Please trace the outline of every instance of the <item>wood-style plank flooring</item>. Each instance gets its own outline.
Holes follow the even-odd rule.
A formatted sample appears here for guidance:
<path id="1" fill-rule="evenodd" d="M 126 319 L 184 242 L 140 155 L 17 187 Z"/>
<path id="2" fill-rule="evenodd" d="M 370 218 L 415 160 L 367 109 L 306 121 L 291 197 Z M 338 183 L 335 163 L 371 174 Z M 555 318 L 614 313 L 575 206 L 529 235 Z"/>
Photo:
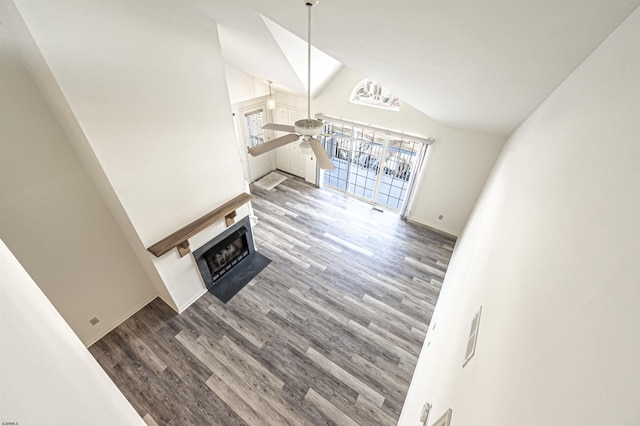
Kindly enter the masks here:
<path id="1" fill-rule="evenodd" d="M 254 214 L 260 219 L 253 232 L 259 250 L 273 262 L 225 306 L 208 293 L 179 316 L 158 298 L 89 348 L 94 356 L 147 423 L 163 425 L 396 425 L 455 241 L 422 226 L 402 221 L 392 213 L 374 211 L 371 206 L 330 189 L 318 189 L 292 177 L 269 192 L 252 186 Z"/>

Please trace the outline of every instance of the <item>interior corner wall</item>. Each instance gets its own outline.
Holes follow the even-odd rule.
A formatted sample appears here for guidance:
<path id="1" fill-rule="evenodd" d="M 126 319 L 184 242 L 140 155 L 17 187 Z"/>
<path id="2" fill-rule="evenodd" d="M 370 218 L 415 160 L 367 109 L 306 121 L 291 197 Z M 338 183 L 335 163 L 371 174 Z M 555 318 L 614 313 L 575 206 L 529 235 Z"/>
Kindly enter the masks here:
<path id="1" fill-rule="evenodd" d="M 451 407 L 453 411 L 452 425 L 625 425 L 640 424 L 639 310 L 640 290 L 640 166 L 640 120 L 640 8 L 618 27 L 509 138 L 452 257 L 442 289 L 400 419 L 401 425 L 417 425 L 423 403 L 432 402 L 434 419 Z M 481 305 L 482 311 L 475 355 L 465 367 L 463 361 L 472 318 Z"/>
<path id="2" fill-rule="evenodd" d="M 144 425 L 145 423 L 96 361 L 6 246 L 0 239 L 0 334 L 2 343 L 0 347 L 0 410 L 3 424 L 46 425 Z"/>
<path id="3" fill-rule="evenodd" d="M 461 233 L 475 204 L 485 182 L 502 148 L 506 137 L 490 135 L 445 126 L 403 102 L 398 112 L 349 103 L 349 97 L 354 87 L 365 77 L 344 66 L 331 81 L 311 103 L 313 113 L 319 113 L 344 119 L 434 139 L 434 143 L 429 147 L 422 175 L 419 179 L 414 202 L 408 216 L 410 219 L 457 236 Z"/>
<path id="4" fill-rule="evenodd" d="M 0 27 L 0 91 L 2 98 L 0 105 L 0 139 L 0 235 L 11 249 L 82 341 L 87 345 L 93 342 L 154 298 L 157 294 L 132 252 L 131 248 L 86 172 L 52 112 L 32 79 L 15 46 L 4 30 Z M 94 326 L 88 322 L 95 316 L 101 321 Z"/>
<path id="5" fill-rule="evenodd" d="M 225 71 L 226 79 L 229 90 L 230 103 L 233 105 L 239 103 L 257 98 L 263 96 L 268 95 L 269 91 L 267 82 L 258 80 L 236 68 L 230 65 L 225 63 Z"/>
<path id="6" fill-rule="evenodd" d="M 35 2 L 15 0 L 20 13 L 86 138 L 86 143 L 94 154 L 136 235 L 138 246 L 148 247 L 241 193 L 245 190 L 240 157 L 235 139 L 231 109 L 216 24 L 188 5 L 178 2 L 160 2 L 151 6 L 146 2 Z M 173 251 L 159 258 L 145 253 L 179 312 L 202 294 L 205 289 L 191 256 L 177 257 Z"/>

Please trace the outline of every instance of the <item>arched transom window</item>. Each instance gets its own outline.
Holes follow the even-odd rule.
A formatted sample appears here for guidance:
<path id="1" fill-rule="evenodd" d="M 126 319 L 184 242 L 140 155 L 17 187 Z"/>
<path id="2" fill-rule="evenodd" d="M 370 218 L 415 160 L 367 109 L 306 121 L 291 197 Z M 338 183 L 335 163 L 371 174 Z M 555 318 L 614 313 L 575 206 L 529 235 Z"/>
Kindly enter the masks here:
<path id="1" fill-rule="evenodd" d="M 353 103 L 375 107 L 397 111 L 400 109 L 400 101 L 397 96 L 378 84 L 368 79 L 365 79 L 356 85 L 351 94 L 350 98 L 350 102 Z"/>

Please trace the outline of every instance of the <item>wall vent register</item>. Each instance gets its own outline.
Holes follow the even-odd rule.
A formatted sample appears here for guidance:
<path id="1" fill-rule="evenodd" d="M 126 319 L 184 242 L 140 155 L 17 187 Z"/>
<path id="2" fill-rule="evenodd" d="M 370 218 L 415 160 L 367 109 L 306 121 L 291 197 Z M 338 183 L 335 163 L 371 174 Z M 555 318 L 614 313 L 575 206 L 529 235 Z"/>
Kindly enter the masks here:
<path id="1" fill-rule="evenodd" d="M 420 418 L 420 422 L 425 426 L 427 425 L 427 423 L 429 416 L 430 411 L 433 405 L 427 402 L 423 406 Z"/>
<path id="2" fill-rule="evenodd" d="M 467 342 L 467 347 L 463 367 L 471 360 L 475 353 L 476 346 L 480 319 L 482 308 L 481 306 L 476 313 L 474 317 L 472 322 L 469 336 Z"/>

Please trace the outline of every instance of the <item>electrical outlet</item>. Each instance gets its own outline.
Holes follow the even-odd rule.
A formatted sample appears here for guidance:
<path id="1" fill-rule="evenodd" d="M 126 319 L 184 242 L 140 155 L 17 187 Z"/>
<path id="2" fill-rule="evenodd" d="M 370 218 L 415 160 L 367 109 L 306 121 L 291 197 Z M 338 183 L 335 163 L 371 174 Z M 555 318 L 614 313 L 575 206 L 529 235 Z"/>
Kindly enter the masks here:
<path id="1" fill-rule="evenodd" d="M 99 319 L 97 317 L 93 317 L 93 318 L 89 320 L 90 324 L 95 326 L 95 325 L 99 323 Z"/>

